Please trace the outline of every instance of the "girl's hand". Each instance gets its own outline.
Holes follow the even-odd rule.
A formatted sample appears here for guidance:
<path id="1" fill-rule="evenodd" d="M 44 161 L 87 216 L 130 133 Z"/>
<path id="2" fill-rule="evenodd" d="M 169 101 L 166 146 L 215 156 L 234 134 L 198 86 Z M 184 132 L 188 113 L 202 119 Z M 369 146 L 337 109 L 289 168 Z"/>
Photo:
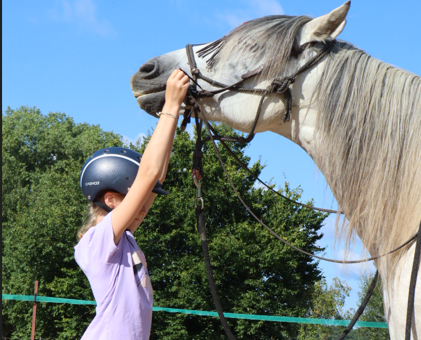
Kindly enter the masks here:
<path id="1" fill-rule="evenodd" d="M 169 110 L 174 109 L 178 112 L 182 102 L 186 95 L 187 90 L 190 85 L 190 82 L 188 76 L 184 74 L 184 72 L 176 68 L 167 80 L 167 84 L 165 96 L 165 105 Z"/>

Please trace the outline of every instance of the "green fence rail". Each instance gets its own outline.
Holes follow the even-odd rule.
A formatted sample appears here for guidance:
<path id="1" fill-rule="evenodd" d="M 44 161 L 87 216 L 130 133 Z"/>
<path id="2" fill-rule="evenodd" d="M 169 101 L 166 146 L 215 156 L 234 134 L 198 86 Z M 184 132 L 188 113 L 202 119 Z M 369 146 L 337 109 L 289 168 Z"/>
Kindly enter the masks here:
<path id="1" fill-rule="evenodd" d="M 347 326 L 351 320 L 342 320 L 320 319 L 290 317 L 244 314 L 224 313 L 225 317 L 230 318 L 254 320 L 259 320 L 277 322 L 301 323 L 310 324 L 330 325 L 339 326 Z M 47 297 L 36 295 L 36 302 L 57 303 L 63 303 L 83 305 L 96 305 L 96 301 L 81 300 L 62 298 Z M 158 312 L 160 311 L 174 313 L 190 314 L 204 316 L 218 317 L 217 312 L 193 310 L 159 307 L 153 307 L 153 311 Z M 34 295 L 18 295 L 2 294 L 2 300 L 34 301 Z M 369 322 L 359 321 L 354 325 L 357 327 L 388 328 L 387 323 L 375 322 Z"/>

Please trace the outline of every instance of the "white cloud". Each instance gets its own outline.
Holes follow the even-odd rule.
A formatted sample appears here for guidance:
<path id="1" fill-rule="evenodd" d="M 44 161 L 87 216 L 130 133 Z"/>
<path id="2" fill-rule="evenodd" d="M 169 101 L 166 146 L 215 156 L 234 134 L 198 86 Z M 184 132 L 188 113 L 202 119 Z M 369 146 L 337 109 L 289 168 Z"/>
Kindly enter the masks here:
<path id="1" fill-rule="evenodd" d="M 254 11 L 256 11 L 257 14 L 261 16 L 266 15 L 277 15 L 284 14 L 283 8 L 282 7 L 277 0 L 261 0 L 259 1 L 248 1 L 248 3 L 252 6 Z"/>
<path id="2" fill-rule="evenodd" d="M 218 14 L 218 17 L 232 28 L 236 27 L 247 21 L 260 17 L 270 15 L 279 15 L 284 14 L 283 8 L 278 1 L 274 0 L 261 0 L 257 1 L 249 0 L 243 0 L 236 3 L 241 4 L 241 8 L 234 10 L 230 10 L 230 13 Z"/>
<path id="3" fill-rule="evenodd" d="M 87 31 L 104 36 L 114 36 L 116 33 L 109 21 L 104 18 L 99 18 L 96 6 L 93 0 L 60 0 L 56 2 L 55 7 L 48 11 L 50 19 L 55 21 L 73 23 L 82 31 Z"/>
<path id="4" fill-rule="evenodd" d="M 146 135 L 145 133 L 140 133 L 139 135 L 134 138 L 131 138 L 127 136 L 123 135 L 122 138 L 123 143 L 127 145 L 130 145 L 131 142 L 134 146 L 139 140 L 139 144 L 141 144 L 144 137 L 145 139 Z"/>

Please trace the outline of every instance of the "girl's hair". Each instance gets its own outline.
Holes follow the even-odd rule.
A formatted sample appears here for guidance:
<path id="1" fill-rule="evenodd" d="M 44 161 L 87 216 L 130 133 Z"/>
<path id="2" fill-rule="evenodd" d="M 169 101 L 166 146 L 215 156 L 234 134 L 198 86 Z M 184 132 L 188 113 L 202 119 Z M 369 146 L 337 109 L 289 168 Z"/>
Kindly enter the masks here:
<path id="1" fill-rule="evenodd" d="M 87 212 L 85 222 L 83 226 L 79 229 L 76 236 L 78 242 L 81 238 L 82 238 L 85 233 L 92 227 L 96 225 L 97 219 L 103 210 L 93 202 L 91 202 L 87 207 Z"/>

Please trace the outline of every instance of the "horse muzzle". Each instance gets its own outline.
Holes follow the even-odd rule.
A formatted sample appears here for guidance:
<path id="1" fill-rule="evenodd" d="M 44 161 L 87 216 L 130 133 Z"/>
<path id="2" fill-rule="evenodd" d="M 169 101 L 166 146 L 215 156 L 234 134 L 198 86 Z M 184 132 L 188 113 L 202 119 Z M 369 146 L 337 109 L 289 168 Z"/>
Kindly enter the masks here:
<path id="1" fill-rule="evenodd" d="M 133 94 L 137 100 L 139 106 L 148 113 L 156 117 L 156 112 L 161 111 L 165 102 L 165 94 L 166 84 L 169 74 L 167 74 L 160 69 L 158 60 L 155 58 L 148 61 L 139 68 L 139 71 L 134 74 L 131 78 L 131 86 Z"/>

